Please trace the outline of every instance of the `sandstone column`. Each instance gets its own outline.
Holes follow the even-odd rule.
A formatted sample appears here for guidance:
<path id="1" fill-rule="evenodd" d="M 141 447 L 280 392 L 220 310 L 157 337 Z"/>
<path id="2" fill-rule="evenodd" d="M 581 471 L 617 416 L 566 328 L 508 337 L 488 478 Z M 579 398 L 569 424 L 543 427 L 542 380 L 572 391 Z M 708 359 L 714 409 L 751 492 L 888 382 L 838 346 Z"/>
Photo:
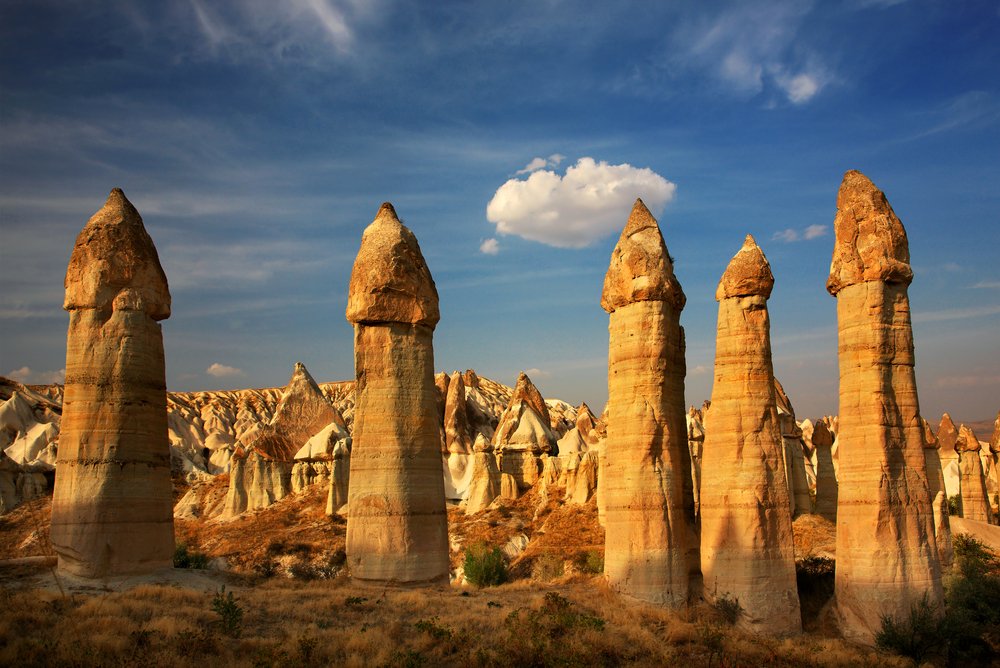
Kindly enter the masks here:
<path id="1" fill-rule="evenodd" d="M 688 505 L 693 513 L 690 456 L 687 449 L 683 386 L 685 372 L 683 331 L 678 320 L 686 298 L 673 272 L 673 266 L 656 221 L 641 200 L 637 200 L 612 256 L 604 283 L 601 306 L 610 313 L 608 435 L 600 474 L 606 527 L 605 574 L 610 585 L 623 593 L 654 603 L 679 606 L 687 602 L 689 585 L 689 530 Z"/>
<path id="2" fill-rule="evenodd" d="M 839 485 L 835 594 L 843 633 L 849 638 L 871 642 L 884 614 L 900 618 L 909 615 L 911 605 L 927 595 L 932 605 L 942 605 L 941 569 L 935 540 L 930 493 L 925 470 L 922 425 L 915 382 L 913 344 L 907 288 L 913 278 L 905 230 L 882 193 L 859 171 L 846 172 L 837 199 L 838 210 L 834 223 L 836 241 L 827 288 L 837 299 L 840 379 L 839 448 Z"/>
<path id="3" fill-rule="evenodd" d="M 935 535 L 939 556 L 942 566 L 949 566 L 953 560 L 953 545 L 948 508 L 948 500 L 945 492 L 944 477 L 939 454 L 939 445 L 937 439 L 926 420 L 922 420 L 925 438 L 924 445 L 925 463 L 933 510 Z"/>
<path id="4" fill-rule="evenodd" d="M 161 328 L 157 321 L 170 317 L 170 297 L 167 281 L 140 215 L 119 188 L 113 190 L 103 208 L 93 215 L 77 238 L 66 274 L 64 308 L 71 313 L 67 339 L 66 379 L 51 525 L 51 538 L 60 569 L 85 577 L 146 573 L 172 565 L 174 541 L 164 357 Z"/>
<path id="5" fill-rule="evenodd" d="M 816 513 L 832 522 L 836 522 L 838 495 L 838 483 L 833 463 L 832 449 L 834 438 L 825 420 L 818 420 L 813 430 L 812 441 L 816 455 Z"/>
<path id="6" fill-rule="evenodd" d="M 346 316 L 354 325 L 357 389 L 351 461 L 346 549 L 351 574 L 356 580 L 413 584 L 447 581 L 449 567 L 447 525 L 433 365 L 432 335 L 439 318 L 437 291 L 414 234 L 400 223 L 391 204 L 384 202 L 372 224 L 364 232 L 351 275 Z"/>
<path id="7" fill-rule="evenodd" d="M 965 424 L 960 426 L 955 449 L 959 456 L 959 465 L 961 476 L 961 518 L 990 523 L 993 520 L 987 492 L 981 456 L 981 447 L 977 437 Z"/>
<path id="8" fill-rule="evenodd" d="M 774 283 L 769 263 L 750 235 L 730 263 L 718 285 L 719 317 L 712 405 L 706 420 L 702 465 L 701 510 L 701 561 L 706 599 L 713 600 L 725 597 L 736 599 L 742 608 L 740 624 L 762 633 L 782 635 L 800 632 L 801 624 L 793 547 L 792 522 L 782 450 L 782 436 L 776 404 L 770 343 L 767 301 Z"/>
<path id="9" fill-rule="evenodd" d="M 991 500 L 991 505 L 997 514 L 1000 514 L 1000 412 L 999 410 L 994 424 L 994 428 L 989 445 L 991 461 L 991 470 L 993 478 L 993 483 L 994 495 Z M 994 517 L 998 517 L 995 513 Z"/>

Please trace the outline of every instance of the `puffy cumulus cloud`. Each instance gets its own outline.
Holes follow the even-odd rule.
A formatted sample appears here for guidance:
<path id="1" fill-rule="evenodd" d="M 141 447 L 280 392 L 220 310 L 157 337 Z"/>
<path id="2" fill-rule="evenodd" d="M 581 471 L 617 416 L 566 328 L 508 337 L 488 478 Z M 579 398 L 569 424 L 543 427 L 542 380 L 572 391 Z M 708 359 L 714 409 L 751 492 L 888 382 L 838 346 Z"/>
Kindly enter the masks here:
<path id="1" fill-rule="evenodd" d="M 784 92 L 790 102 L 797 105 L 803 104 L 811 99 L 820 89 L 822 84 L 817 76 L 810 74 L 803 73 L 794 76 L 784 75 L 776 75 L 775 80 L 777 84 Z"/>
<path id="2" fill-rule="evenodd" d="M 527 179 L 510 179 L 498 188 L 487 207 L 487 219 L 496 225 L 497 233 L 512 235 L 562 248 L 582 248 L 607 235 L 620 230 L 626 221 L 635 199 L 640 196 L 655 216 L 674 197 L 676 185 L 648 168 L 637 168 L 627 164 L 613 165 L 584 156 L 567 168 L 563 177 L 553 170 L 543 169 L 533 171 Z"/>
<path id="3" fill-rule="evenodd" d="M 547 167 L 557 167 L 566 157 L 558 153 L 554 153 L 547 158 L 537 157 L 533 158 L 525 167 L 514 173 L 518 175 L 528 174 Z"/>
<path id="4" fill-rule="evenodd" d="M 206 373 L 217 378 L 231 377 L 243 375 L 244 372 L 239 368 L 228 366 L 217 362 L 212 364 L 206 369 Z"/>
<path id="5" fill-rule="evenodd" d="M 829 226 L 817 224 L 808 226 L 801 230 L 790 228 L 778 231 L 772 236 L 772 240 L 788 243 L 815 239 L 826 235 Z"/>
<path id="6" fill-rule="evenodd" d="M 500 249 L 498 240 L 494 238 L 490 238 L 483 241 L 480 245 L 479 249 L 481 253 L 489 255 L 497 255 Z"/>
<path id="7" fill-rule="evenodd" d="M 546 378 L 551 376 L 550 372 L 537 368 L 531 368 L 529 369 L 525 369 L 524 373 L 530 377 L 542 378 Z"/>
<path id="8" fill-rule="evenodd" d="M 65 369 L 53 371 L 35 371 L 27 366 L 9 371 L 7 377 L 19 382 L 27 384 L 37 384 L 41 385 L 56 384 L 61 384 L 65 382 Z"/>

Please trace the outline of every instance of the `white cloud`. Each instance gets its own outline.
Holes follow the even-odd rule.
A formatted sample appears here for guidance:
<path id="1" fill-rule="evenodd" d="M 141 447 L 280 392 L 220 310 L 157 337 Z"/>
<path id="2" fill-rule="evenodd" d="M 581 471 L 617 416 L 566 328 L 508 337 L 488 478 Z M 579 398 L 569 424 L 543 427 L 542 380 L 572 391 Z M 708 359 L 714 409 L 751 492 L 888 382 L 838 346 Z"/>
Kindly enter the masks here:
<path id="1" fill-rule="evenodd" d="M 546 378 L 551 376 L 550 372 L 537 368 L 531 368 L 529 369 L 525 369 L 524 373 L 530 377 L 542 378 Z"/>
<path id="2" fill-rule="evenodd" d="M 971 286 L 969 286 L 973 289 L 1000 289 L 1000 281 L 983 280 Z"/>
<path id="3" fill-rule="evenodd" d="M 217 362 L 212 364 L 206 369 L 206 373 L 214 377 L 220 378 L 238 376 L 245 374 L 241 369 L 221 364 Z"/>
<path id="4" fill-rule="evenodd" d="M 508 234 L 562 248 L 582 248 L 605 236 L 620 230 L 624 225 L 635 199 L 639 196 L 656 216 L 674 196 L 676 185 L 648 168 L 637 168 L 627 164 L 614 165 L 585 156 L 567 168 L 564 177 L 552 170 L 537 170 L 526 179 L 510 179 L 498 188 L 487 207 L 487 219 L 495 224 L 499 234 Z"/>
<path id="5" fill-rule="evenodd" d="M 9 371 L 6 376 L 21 383 L 28 384 L 46 385 L 59 383 L 60 384 L 65 382 L 65 369 L 61 369 L 56 371 L 33 371 L 28 365 L 23 367 Z"/>
<path id="6" fill-rule="evenodd" d="M 916 323 L 923 322 L 936 322 L 966 319 L 989 316 L 1000 314 L 1000 305 L 994 305 L 990 306 L 962 308 L 956 309 L 946 309 L 938 311 L 919 311 L 912 314 L 912 321 Z"/>
<path id="7" fill-rule="evenodd" d="M 797 105 L 805 103 L 813 97 L 821 88 L 821 84 L 815 76 L 803 73 L 794 76 L 782 75 L 775 75 L 775 82 L 785 93 L 789 101 Z"/>
<path id="8" fill-rule="evenodd" d="M 694 376 L 695 375 L 701 375 L 705 374 L 709 372 L 709 367 L 706 365 L 697 365 L 688 371 L 688 375 Z"/>
<path id="9" fill-rule="evenodd" d="M 828 229 L 826 225 L 817 224 L 806 227 L 803 233 L 803 237 L 806 241 L 826 235 Z"/>
<path id="10" fill-rule="evenodd" d="M 494 255 L 498 254 L 500 248 L 497 239 L 493 238 L 490 238 L 483 241 L 480 245 L 479 249 L 481 253 L 489 255 Z"/>
<path id="11" fill-rule="evenodd" d="M 537 157 L 533 158 L 525 167 L 515 172 L 516 175 L 529 174 L 547 167 L 557 167 L 566 157 L 558 153 L 554 153 L 547 158 Z"/>
<path id="12" fill-rule="evenodd" d="M 793 228 L 787 228 L 774 233 L 771 240 L 789 243 L 815 239 L 827 235 L 828 226 L 825 225 L 815 224 L 808 226 L 801 230 L 797 230 Z"/>

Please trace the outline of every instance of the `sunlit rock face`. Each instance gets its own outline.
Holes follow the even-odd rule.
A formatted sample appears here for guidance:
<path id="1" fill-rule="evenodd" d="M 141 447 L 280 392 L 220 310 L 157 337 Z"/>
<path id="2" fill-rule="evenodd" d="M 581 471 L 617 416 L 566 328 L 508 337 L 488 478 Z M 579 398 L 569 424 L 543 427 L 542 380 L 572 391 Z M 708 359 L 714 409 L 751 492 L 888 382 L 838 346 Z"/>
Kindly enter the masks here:
<path id="1" fill-rule="evenodd" d="M 167 436 L 165 372 L 161 327 L 158 322 L 170 316 L 170 293 L 152 241 L 139 214 L 120 189 L 115 189 L 78 235 L 66 274 L 64 307 L 69 313 L 65 390 L 52 510 L 51 539 L 61 569 L 85 578 L 144 573 L 171 566 L 174 542 L 169 442 Z"/>
<path id="2" fill-rule="evenodd" d="M 961 477 L 961 518 L 983 522 L 992 522 L 992 513 L 989 503 L 983 466 L 981 458 L 981 446 L 975 434 L 963 424 L 959 429 L 959 435 L 955 445 L 955 449 L 959 456 L 959 465 Z"/>
<path id="3" fill-rule="evenodd" d="M 990 472 L 991 470 L 993 492 L 992 499 L 992 506 L 994 510 L 994 516 L 1000 516 L 1000 411 L 998 411 L 989 445 L 989 455 L 991 462 Z"/>
<path id="4" fill-rule="evenodd" d="M 912 279 L 905 230 L 882 193 L 860 172 L 848 171 L 841 184 L 834 223 L 835 245 L 827 289 L 837 300 L 840 378 L 839 447 L 839 484 L 835 594 L 842 632 L 849 638 L 871 643 L 884 615 L 902 618 L 908 616 L 912 605 L 927 595 L 932 606 L 942 605 L 941 571 L 934 530 L 934 519 L 924 457 L 923 432 L 914 373 L 914 353 L 907 288 Z"/>
<path id="5" fill-rule="evenodd" d="M 391 204 L 385 202 L 363 236 L 350 281 L 346 316 L 355 328 L 355 360 L 357 387 L 349 495 L 346 547 L 348 565 L 353 578 L 365 581 L 417 584 L 447 580 L 449 564 L 437 391 L 434 382 L 432 335 L 439 318 L 437 291 L 414 234 L 400 223 Z"/>
<path id="6" fill-rule="evenodd" d="M 939 454 L 942 469 L 945 480 L 946 492 L 948 497 L 960 495 L 960 482 L 959 457 L 955 447 L 957 443 L 959 434 L 958 427 L 947 412 L 942 415 L 936 435 L 939 446 Z"/>
<path id="7" fill-rule="evenodd" d="M 933 509 L 935 537 L 937 543 L 939 556 L 942 566 L 949 566 L 953 560 L 953 543 L 949 518 L 948 503 L 939 453 L 939 443 L 927 420 L 922 420 L 924 432 L 924 448 L 925 462 Z"/>
<path id="8" fill-rule="evenodd" d="M 814 426 L 811 441 L 814 449 L 816 462 L 816 500 L 815 513 L 833 522 L 837 520 L 838 483 L 834 466 L 832 447 L 834 443 L 834 436 L 825 420 L 819 420 Z"/>
<path id="9" fill-rule="evenodd" d="M 775 378 L 773 382 L 779 422 L 779 429 L 782 436 L 784 461 L 789 488 L 789 502 L 793 517 L 813 512 L 807 469 L 812 469 L 812 461 L 806 459 L 804 451 L 805 447 L 802 430 L 798 426 L 792 404 L 779 381 Z"/>
<path id="10" fill-rule="evenodd" d="M 686 604 L 689 591 L 689 545 L 697 550 L 691 526 L 693 522 L 693 487 L 684 408 L 684 334 L 678 320 L 686 298 L 673 273 L 673 265 L 656 221 L 641 200 L 637 200 L 612 256 L 605 279 L 601 303 L 609 315 L 609 389 L 607 438 L 600 468 L 601 501 L 606 529 L 605 574 L 611 587 L 633 597 L 674 607 Z"/>
<path id="11" fill-rule="evenodd" d="M 555 452 L 558 437 L 551 427 L 551 418 L 546 404 L 540 393 L 526 373 L 520 372 L 510 402 L 500 417 L 493 439 L 493 445 L 499 456 L 501 472 L 510 475 L 516 483 L 519 495 L 538 482 L 542 467 L 540 455 Z"/>
<path id="12" fill-rule="evenodd" d="M 738 622 L 758 632 L 779 635 L 798 633 L 801 627 L 793 547 L 791 510 L 783 454 L 783 444 L 775 396 L 767 303 L 774 281 L 768 262 L 753 239 L 749 236 L 724 273 L 716 294 L 719 310 L 712 406 L 706 418 L 700 498 L 701 536 L 701 561 L 706 599 L 714 600 L 726 597 L 738 600 L 742 609 Z"/>
<path id="13" fill-rule="evenodd" d="M 480 433 L 474 444 L 474 454 L 470 468 L 472 472 L 465 507 L 466 514 L 475 514 L 487 508 L 501 494 L 501 475 L 491 443 Z"/>

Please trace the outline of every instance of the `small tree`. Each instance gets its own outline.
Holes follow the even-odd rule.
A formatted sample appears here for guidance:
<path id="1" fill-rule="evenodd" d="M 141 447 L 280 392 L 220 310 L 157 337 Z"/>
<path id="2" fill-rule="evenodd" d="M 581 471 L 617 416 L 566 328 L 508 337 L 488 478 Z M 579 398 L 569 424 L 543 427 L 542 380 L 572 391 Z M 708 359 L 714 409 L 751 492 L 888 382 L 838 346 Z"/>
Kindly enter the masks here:
<path id="1" fill-rule="evenodd" d="M 499 548 L 489 548 L 482 543 L 471 547 L 465 552 L 464 568 L 465 578 L 471 583 L 477 587 L 495 586 L 508 581 L 508 570 L 503 554 Z"/>

